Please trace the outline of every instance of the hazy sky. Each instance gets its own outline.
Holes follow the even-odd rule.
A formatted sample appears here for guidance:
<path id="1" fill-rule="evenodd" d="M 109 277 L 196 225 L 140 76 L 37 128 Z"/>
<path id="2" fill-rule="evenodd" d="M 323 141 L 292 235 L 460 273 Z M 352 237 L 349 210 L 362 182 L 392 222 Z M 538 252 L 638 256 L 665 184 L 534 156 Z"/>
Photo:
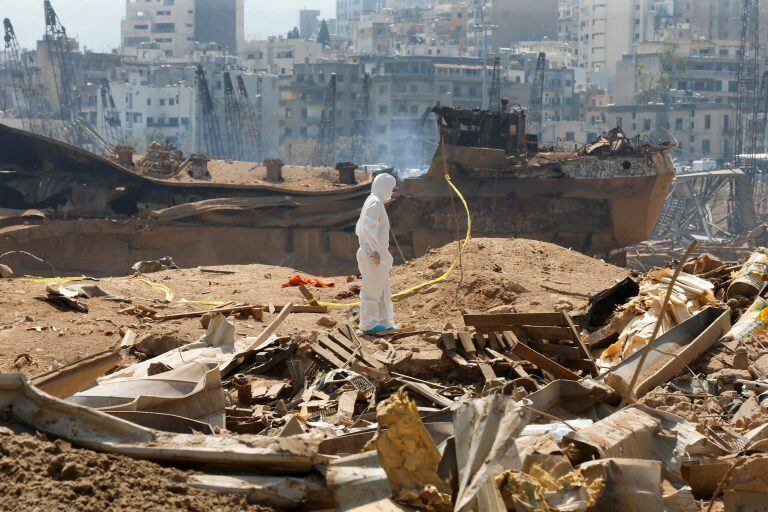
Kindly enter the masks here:
<path id="1" fill-rule="evenodd" d="M 120 38 L 120 21 L 125 13 L 125 0 L 52 0 L 53 6 L 67 30 L 68 34 L 77 38 L 81 44 L 98 51 L 108 51 L 118 46 Z M 246 9 L 245 32 L 248 39 L 284 33 L 298 24 L 298 10 L 304 8 L 320 9 L 323 17 L 333 18 L 335 8 L 335 0 L 246 0 Z M 44 32 L 43 0 L 0 0 L 0 18 L 10 18 L 23 47 L 33 47 L 36 40 L 41 38 Z"/>

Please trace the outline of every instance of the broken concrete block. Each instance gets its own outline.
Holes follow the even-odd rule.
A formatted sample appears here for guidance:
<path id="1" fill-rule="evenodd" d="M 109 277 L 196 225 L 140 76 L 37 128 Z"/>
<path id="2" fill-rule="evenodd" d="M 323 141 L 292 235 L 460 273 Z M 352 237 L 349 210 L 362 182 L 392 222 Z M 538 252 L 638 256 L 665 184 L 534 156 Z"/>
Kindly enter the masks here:
<path id="1" fill-rule="evenodd" d="M 735 350 L 733 361 L 733 368 L 739 370 L 747 370 L 749 366 L 749 360 L 747 351 L 745 347 L 740 347 Z"/>
<path id="2" fill-rule="evenodd" d="M 12 278 L 14 277 L 14 273 L 10 267 L 6 265 L 2 264 L 0 264 L 0 278 Z"/>
<path id="3" fill-rule="evenodd" d="M 755 379 L 763 379 L 768 377 L 768 353 L 760 357 L 749 367 L 749 371 Z"/>

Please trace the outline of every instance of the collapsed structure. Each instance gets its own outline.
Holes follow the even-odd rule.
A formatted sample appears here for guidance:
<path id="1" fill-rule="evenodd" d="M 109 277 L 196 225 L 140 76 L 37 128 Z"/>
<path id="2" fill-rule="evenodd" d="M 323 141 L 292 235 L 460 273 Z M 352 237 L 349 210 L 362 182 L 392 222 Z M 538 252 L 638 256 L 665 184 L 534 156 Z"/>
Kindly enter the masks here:
<path id="1" fill-rule="evenodd" d="M 764 249 L 745 264 L 701 257 L 635 277 L 611 266 L 545 243 L 480 239 L 465 245 L 466 275 L 454 274 L 443 285 L 422 290 L 396 304 L 402 317 L 428 303 L 432 320 L 416 316 L 398 332 L 366 337 L 357 334 L 335 296 L 346 286 L 354 297 L 356 278 L 309 279 L 275 267 L 221 267 L 180 270 L 169 260 L 135 266 L 146 274 L 89 282 L 83 278 L 13 278 L 0 281 L 0 287 L 43 293 L 35 306 L 22 306 L 21 328 L 38 337 L 61 323 L 96 326 L 105 320 L 122 327 L 110 336 L 121 338 L 117 346 L 41 373 L 36 352 L 17 355 L 14 366 L 35 376 L 0 374 L 2 424 L 16 431 L 31 428 L 84 448 L 198 470 L 175 483 L 219 493 L 240 493 L 253 502 L 280 509 L 325 510 L 539 510 L 698 510 L 709 503 L 731 510 L 759 510 L 768 487 L 764 479 L 768 376 L 764 344 L 766 313 Z M 456 251 L 446 246 L 406 265 L 397 286 L 445 269 Z M 250 281 L 265 300 L 217 302 L 199 295 L 213 283 L 218 294 Z M 63 469 L 76 453 L 65 451 L 47 477 L 61 483 L 82 480 L 85 470 Z M 198 340 L 166 337 L 167 327 L 187 329 L 199 321 L 205 331 Z M 532 276 L 506 256 L 515 253 L 542 270 Z M 489 312 L 453 312 L 452 295 L 462 309 L 468 304 L 493 306 Z M 14 435 L 0 430 L 0 441 L 13 453 Z M 257 324 L 253 336 L 236 334 Z"/>

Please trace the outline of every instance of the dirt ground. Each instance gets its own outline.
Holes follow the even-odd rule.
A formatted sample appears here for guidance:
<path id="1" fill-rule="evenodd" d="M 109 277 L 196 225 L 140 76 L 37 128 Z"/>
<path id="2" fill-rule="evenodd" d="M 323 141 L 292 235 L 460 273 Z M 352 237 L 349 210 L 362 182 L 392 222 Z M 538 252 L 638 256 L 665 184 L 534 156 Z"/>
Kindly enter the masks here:
<path id="1" fill-rule="evenodd" d="M 610 286 L 628 275 L 628 271 L 548 243 L 527 240 L 477 239 L 469 243 L 459 265 L 447 280 L 395 303 L 396 317 L 401 327 L 441 331 L 450 323 L 455 329 L 463 326 L 461 311 L 550 311 L 578 307 L 592 294 Z M 179 345 L 198 339 L 204 332 L 198 317 L 153 323 L 132 315 L 118 313 L 128 305 L 99 299 L 82 299 L 89 307 L 89 313 L 62 311 L 34 297 L 46 295 L 46 284 L 15 279 L 0 281 L 0 371 L 25 373 L 34 376 L 119 344 L 124 329 L 131 328 L 141 337 L 161 338 Z M 170 289 L 174 295 L 172 303 L 164 303 L 165 293 L 134 277 L 105 278 L 96 283 L 105 291 L 132 299 L 132 305 L 146 306 L 163 314 L 209 309 L 215 306 L 198 303 L 208 301 L 279 305 L 289 302 L 304 303 L 297 288 L 282 288 L 282 283 L 298 272 L 292 269 L 254 264 L 245 266 L 224 266 L 215 268 L 235 272 L 231 274 L 210 273 L 200 268 L 172 270 L 149 274 L 145 277 Z M 456 256 L 458 244 L 450 244 L 392 270 L 393 289 L 403 290 L 442 275 Z M 303 331 L 324 330 L 317 324 L 322 316 L 332 316 L 338 323 L 347 321 L 347 308 L 332 308 L 329 315 L 309 314 L 292 314 L 277 333 L 290 336 Z M 336 295 L 360 281 L 352 276 L 323 277 L 336 285 L 326 289 L 310 288 L 319 300 L 347 303 L 357 299 L 337 299 Z M 266 313 L 261 321 L 234 319 L 238 335 L 255 336 L 276 316 Z M 440 357 L 440 350 L 418 338 L 407 338 L 398 348 L 417 348 L 416 358 Z"/>
<path id="2" fill-rule="evenodd" d="M 162 339 L 174 347 L 198 339 L 204 332 L 198 318 L 156 322 L 143 320 L 134 315 L 118 313 L 127 306 L 141 305 L 164 314 L 213 308 L 199 301 L 237 302 L 259 304 L 304 303 L 297 288 L 282 288 L 282 283 L 297 272 L 292 269 L 261 265 L 216 267 L 233 274 L 214 273 L 201 268 L 162 271 L 145 276 L 173 291 L 173 301 L 165 303 L 165 291 L 151 286 L 136 277 L 106 278 L 97 283 L 104 291 L 132 299 L 131 305 L 99 299 L 80 299 L 89 306 L 89 313 L 62 311 L 34 297 L 46 295 L 46 284 L 19 279 L 0 279 L 0 372 L 20 372 L 34 376 L 117 345 L 125 328 L 134 329 L 140 338 Z M 103 454 L 71 447 L 66 443 L 27 435 L 12 436 L 0 427 L 0 492 L 3 510 L 207 510 L 260 510 L 240 497 L 224 497 L 190 488 L 185 482 L 189 473 L 121 456 Z M 524 240 L 475 239 L 462 255 L 461 266 L 444 282 L 395 303 L 399 325 L 425 330 L 462 327 L 461 310 L 546 311 L 575 308 L 593 294 L 626 277 L 627 271 L 550 244 Z M 403 290 L 443 274 L 457 255 L 457 244 L 451 244 L 392 270 L 394 290 Z M 277 333 L 302 337 L 327 328 L 318 326 L 319 319 L 330 316 L 339 323 L 347 321 L 347 308 L 333 308 L 331 314 L 291 314 Z M 412 350 L 414 360 L 434 369 L 443 352 L 424 337 L 412 337 L 398 342 L 397 350 Z M 337 300 L 336 295 L 360 281 L 352 275 L 325 278 L 336 284 L 334 288 L 310 288 L 319 300 L 344 302 L 356 299 Z M 275 315 L 266 313 L 263 322 L 233 318 L 239 336 L 256 336 Z"/>
<path id="3" fill-rule="evenodd" d="M 204 512 L 241 510 L 254 512 L 272 510 L 248 502 L 244 496 L 236 495 L 223 496 L 192 488 L 187 483 L 189 473 L 147 462 L 75 448 L 61 440 L 49 441 L 45 437 L 27 434 L 15 435 L 8 428 L 0 427 L 0 509 L 18 511 L 59 511 L 100 512 L 108 510 L 119 511 L 155 511 L 159 510 Z"/>

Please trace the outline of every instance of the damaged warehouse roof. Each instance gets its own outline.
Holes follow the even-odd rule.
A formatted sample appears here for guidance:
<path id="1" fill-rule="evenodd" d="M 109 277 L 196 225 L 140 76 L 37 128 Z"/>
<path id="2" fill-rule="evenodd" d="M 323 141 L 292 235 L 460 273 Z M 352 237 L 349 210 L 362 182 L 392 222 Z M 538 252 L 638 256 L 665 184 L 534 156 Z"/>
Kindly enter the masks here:
<path id="1" fill-rule="evenodd" d="M 467 246 L 462 267 L 441 286 L 428 287 L 395 303 L 404 325 L 399 332 L 363 337 L 350 326 L 346 308 L 331 307 L 355 297 L 360 282 L 352 275 L 324 279 L 298 275 L 292 269 L 259 265 L 177 269 L 171 260 L 143 262 L 132 276 L 100 279 L 13 277 L 0 280 L 0 364 L 8 373 L 0 376 L 1 462 L 11 476 L 0 485 L 27 504 L 79 503 L 105 508 L 111 493 L 127 493 L 150 504 L 164 496 L 169 507 L 193 509 L 264 507 L 311 510 L 408 510 L 605 510 L 618 506 L 631 510 L 758 510 L 768 487 L 765 481 L 768 370 L 765 340 L 764 251 L 756 251 L 748 262 L 722 261 L 707 254 L 676 265 L 638 275 L 541 241 L 477 239 Z M 444 273 L 457 251 L 447 245 L 401 267 L 393 285 L 398 288 Z M 110 487 L 98 473 L 117 474 L 132 483 L 131 471 L 150 476 L 155 481 Z M 49 497 L 30 494 L 24 483 L 59 489 Z"/>

